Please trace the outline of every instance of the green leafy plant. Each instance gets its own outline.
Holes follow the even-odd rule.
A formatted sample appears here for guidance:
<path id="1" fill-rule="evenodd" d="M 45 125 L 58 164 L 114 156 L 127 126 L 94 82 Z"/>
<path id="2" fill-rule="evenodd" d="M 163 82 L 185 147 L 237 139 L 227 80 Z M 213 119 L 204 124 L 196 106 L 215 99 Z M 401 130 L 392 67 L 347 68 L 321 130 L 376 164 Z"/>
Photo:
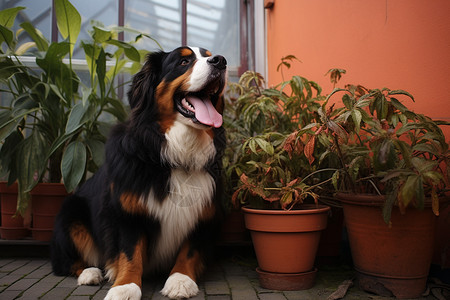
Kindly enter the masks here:
<path id="1" fill-rule="evenodd" d="M 59 31 L 64 40 L 60 42 L 48 42 L 37 28 L 27 22 L 20 24 L 21 29 L 14 34 L 11 29 L 17 13 L 25 7 L 12 8 L 0 12 L 0 81 L 2 85 L 2 104 L 0 118 L 0 139 L 2 143 L 0 154 L 1 178 L 7 176 L 8 182 L 12 183 L 17 180 L 19 188 L 18 211 L 23 213 L 27 206 L 30 192 L 36 184 L 42 181 L 57 182 L 63 181 L 68 192 L 73 191 L 76 186 L 86 178 L 88 172 L 94 172 L 102 164 L 104 157 L 103 149 L 109 127 L 114 120 L 123 121 L 127 115 L 127 109 L 117 94 L 118 81 L 117 76 L 123 72 L 134 73 L 139 69 L 144 53 L 136 49 L 132 44 L 146 35 L 130 30 L 136 36 L 136 40 L 128 43 L 118 40 L 118 33 L 128 29 L 117 27 L 108 29 L 98 24 L 91 26 L 89 41 L 80 41 L 80 47 L 84 52 L 89 74 L 89 81 L 85 84 L 77 72 L 72 56 L 80 30 L 81 16 L 68 0 L 55 0 L 55 12 Z M 33 42 L 18 45 L 17 35 L 28 34 Z M 30 60 L 22 54 L 33 55 L 37 68 L 31 67 L 24 62 Z"/>
<path id="2" fill-rule="evenodd" d="M 288 81 L 283 82 L 272 88 L 266 88 L 264 79 L 259 73 L 248 71 L 242 75 L 238 83 L 230 84 L 227 101 L 225 120 L 228 140 L 224 161 L 228 190 L 232 191 L 232 200 L 235 204 L 246 203 L 253 207 L 290 209 L 303 202 L 307 197 L 317 201 L 318 196 L 315 192 L 318 187 L 332 179 L 320 180 L 319 161 L 314 158 L 322 149 L 319 143 L 315 148 L 310 146 L 315 143 L 311 135 L 310 124 L 318 121 L 319 116 L 317 111 L 325 99 L 318 84 L 303 77 L 294 76 Z M 296 57 L 289 56 L 291 61 Z"/>
<path id="3" fill-rule="evenodd" d="M 448 165 L 450 158 L 449 148 L 440 126 L 450 124 L 443 121 L 437 121 L 409 109 L 401 100 L 415 101 L 411 94 L 403 90 L 377 89 L 369 89 L 356 85 L 349 85 L 342 89 L 335 89 L 328 97 L 318 112 L 320 116 L 320 122 L 313 124 L 316 136 L 321 136 L 321 140 L 328 140 L 329 147 L 323 155 L 331 157 L 338 162 L 337 169 L 331 177 L 335 190 L 356 193 L 372 193 L 386 195 L 386 200 L 383 211 L 383 218 L 388 223 L 390 219 L 392 207 L 396 204 L 403 213 L 408 205 L 423 209 L 426 196 L 431 197 L 434 214 L 439 214 L 439 197 L 448 190 Z M 341 101 L 331 105 L 327 102 L 338 93 L 342 94 Z"/>

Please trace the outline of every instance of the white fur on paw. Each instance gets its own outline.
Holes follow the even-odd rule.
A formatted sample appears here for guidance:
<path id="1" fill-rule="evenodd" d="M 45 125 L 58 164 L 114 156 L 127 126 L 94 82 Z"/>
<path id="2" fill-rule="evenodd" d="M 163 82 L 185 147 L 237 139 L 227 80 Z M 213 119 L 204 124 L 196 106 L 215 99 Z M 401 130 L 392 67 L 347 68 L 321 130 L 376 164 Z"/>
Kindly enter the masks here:
<path id="1" fill-rule="evenodd" d="M 197 295 L 199 291 L 198 287 L 194 280 L 192 280 L 189 276 L 179 273 L 174 273 L 167 279 L 165 284 L 162 290 L 161 289 L 161 294 L 172 299 L 176 299 L 187 298 Z"/>
<path id="2" fill-rule="evenodd" d="M 140 300 L 141 298 L 141 290 L 139 286 L 134 283 L 129 283 L 131 284 L 126 284 L 113 287 L 109 290 L 104 300 Z"/>
<path id="3" fill-rule="evenodd" d="M 98 285 L 103 279 L 102 272 L 100 269 L 93 267 L 89 268 L 87 268 L 82 271 L 78 278 L 78 285 Z"/>

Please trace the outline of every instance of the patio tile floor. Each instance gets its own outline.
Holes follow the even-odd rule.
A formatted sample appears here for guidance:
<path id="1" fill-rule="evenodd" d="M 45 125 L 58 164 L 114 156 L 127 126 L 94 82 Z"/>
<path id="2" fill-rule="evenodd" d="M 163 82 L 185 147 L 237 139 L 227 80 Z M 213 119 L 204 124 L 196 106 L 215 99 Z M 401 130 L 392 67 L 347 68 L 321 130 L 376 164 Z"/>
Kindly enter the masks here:
<path id="1" fill-rule="evenodd" d="M 288 300 L 307 299 L 316 300 L 328 298 L 344 280 L 352 279 L 354 275 L 351 267 L 345 264 L 320 264 L 315 285 L 312 289 L 301 291 L 277 291 L 264 289 L 259 286 L 256 270 L 256 260 L 250 251 L 232 251 L 225 249 L 226 255 L 221 255 L 209 268 L 199 284 L 200 292 L 194 299 L 223 300 Z M 0 250 L 0 300 L 21 299 L 43 299 L 56 300 L 63 299 L 72 300 L 103 299 L 112 284 L 105 282 L 98 286 L 77 286 L 76 278 L 53 276 L 48 255 L 41 255 L 37 257 L 16 257 L 9 253 L 5 256 Z M 142 299 L 167 299 L 158 292 L 163 286 L 165 277 L 159 278 L 145 278 L 143 282 L 143 294 Z M 395 299 L 387 297 L 381 297 L 361 291 L 355 284 L 349 290 L 343 299 L 350 300 L 361 300 L 370 299 L 374 300 Z M 439 299 L 430 295 L 419 299 Z M 40 252 L 46 253 L 46 249 Z"/>

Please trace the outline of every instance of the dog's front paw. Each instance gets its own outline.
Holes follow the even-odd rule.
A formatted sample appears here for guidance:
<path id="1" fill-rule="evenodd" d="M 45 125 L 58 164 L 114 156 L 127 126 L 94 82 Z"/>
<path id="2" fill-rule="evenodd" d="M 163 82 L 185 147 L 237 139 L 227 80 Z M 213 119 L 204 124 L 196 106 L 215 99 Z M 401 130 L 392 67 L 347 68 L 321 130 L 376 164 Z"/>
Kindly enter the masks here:
<path id="1" fill-rule="evenodd" d="M 129 283 L 131 284 L 126 284 L 113 287 L 109 290 L 104 300 L 121 300 L 125 299 L 130 300 L 140 300 L 141 298 L 141 290 L 137 284 L 133 283 Z"/>
<path id="2" fill-rule="evenodd" d="M 179 273 L 174 273 L 168 278 L 162 290 L 161 289 L 161 294 L 172 299 L 176 299 L 187 298 L 197 295 L 199 291 L 198 287 L 194 280 L 192 280 L 189 276 Z"/>
<path id="3" fill-rule="evenodd" d="M 79 276 L 77 281 L 79 286 L 80 285 L 98 285 L 103 279 L 102 272 L 100 269 L 94 267 L 88 268 L 87 268 L 83 270 L 81 274 Z"/>

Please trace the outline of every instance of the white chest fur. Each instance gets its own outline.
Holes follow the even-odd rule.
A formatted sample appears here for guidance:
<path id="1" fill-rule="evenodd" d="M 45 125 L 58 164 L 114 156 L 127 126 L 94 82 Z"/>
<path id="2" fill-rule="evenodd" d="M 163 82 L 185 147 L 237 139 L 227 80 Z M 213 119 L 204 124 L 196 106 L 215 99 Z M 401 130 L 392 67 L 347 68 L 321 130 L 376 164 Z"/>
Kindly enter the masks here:
<path id="1" fill-rule="evenodd" d="M 163 146 L 162 158 L 171 164 L 172 168 L 169 193 L 167 198 L 160 203 L 151 199 L 146 200 L 149 212 L 161 223 L 161 233 L 155 251 L 150 263 L 150 268 L 166 268 L 165 263 L 170 263 L 176 252 L 188 235 L 195 227 L 202 212 L 211 202 L 215 188 L 214 180 L 209 173 L 204 170 L 205 166 L 214 155 L 216 151 L 211 137 L 204 131 L 196 129 L 176 121 L 175 124 L 166 135 L 167 144 Z"/>
<path id="2" fill-rule="evenodd" d="M 212 138 L 206 131 L 194 128 L 186 124 L 181 120 L 177 119 L 174 124 L 166 134 L 165 133 L 166 143 L 162 149 L 162 159 L 170 163 L 172 167 L 179 168 L 184 168 L 190 170 L 199 170 L 203 169 L 207 162 L 215 156 L 216 152 Z M 184 117 L 178 117 L 184 119 Z"/>
<path id="3" fill-rule="evenodd" d="M 166 263 L 170 264 L 178 249 L 186 238 L 196 225 L 203 211 L 204 207 L 210 203 L 214 192 L 215 186 L 213 178 L 205 171 L 187 171 L 179 169 L 174 169 L 171 175 L 169 196 L 161 203 L 149 199 L 147 202 L 149 212 L 160 222 L 161 230 L 154 254 L 151 257 L 150 268 L 166 268 Z"/>

